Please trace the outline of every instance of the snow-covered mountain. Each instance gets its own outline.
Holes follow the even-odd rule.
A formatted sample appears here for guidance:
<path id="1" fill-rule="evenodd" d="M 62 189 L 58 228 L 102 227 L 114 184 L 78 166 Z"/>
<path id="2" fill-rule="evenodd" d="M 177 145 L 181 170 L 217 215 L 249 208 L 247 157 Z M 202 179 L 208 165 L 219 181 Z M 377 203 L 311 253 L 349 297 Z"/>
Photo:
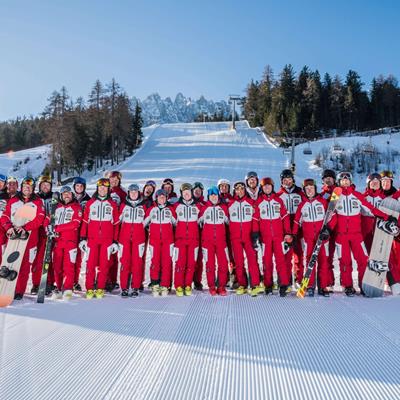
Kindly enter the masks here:
<path id="1" fill-rule="evenodd" d="M 229 117 L 231 110 L 230 106 L 227 102 L 223 100 L 215 102 L 211 100 L 206 100 L 203 95 L 199 99 L 195 100 L 186 97 L 181 93 L 177 94 L 174 101 L 169 97 L 162 99 L 158 93 L 153 93 L 143 100 L 132 98 L 132 104 L 134 104 L 138 101 L 142 108 L 142 114 L 145 126 L 157 123 L 193 122 L 200 113 L 205 113 L 212 116 L 216 113 L 219 114 L 223 113 L 224 117 Z"/>

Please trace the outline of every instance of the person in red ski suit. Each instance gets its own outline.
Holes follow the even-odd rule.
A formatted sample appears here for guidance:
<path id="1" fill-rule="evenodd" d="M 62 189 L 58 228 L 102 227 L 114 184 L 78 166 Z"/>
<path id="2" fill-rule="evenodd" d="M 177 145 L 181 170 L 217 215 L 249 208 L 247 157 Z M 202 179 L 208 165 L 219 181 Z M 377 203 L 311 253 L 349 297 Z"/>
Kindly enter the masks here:
<path id="1" fill-rule="evenodd" d="M 208 190 L 208 201 L 202 206 L 199 217 L 199 223 L 202 228 L 202 244 L 203 258 L 206 268 L 207 281 L 210 295 L 215 296 L 217 293 L 222 296 L 226 296 L 227 292 L 225 287 L 227 282 L 228 274 L 227 241 L 226 243 L 226 226 L 229 222 L 229 216 L 226 204 L 221 201 L 218 188 L 214 186 Z M 218 280 L 218 288 L 216 288 L 216 259 L 218 266 L 217 276 Z"/>
<path id="2" fill-rule="evenodd" d="M 253 201 L 257 200 L 260 194 L 259 181 L 257 173 L 253 171 L 251 171 L 246 174 L 245 180 L 246 186 L 246 191 L 248 195 Z"/>
<path id="3" fill-rule="evenodd" d="M 380 204 L 385 197 L 381 189 L 381 175 L 377 173 L 373 173 L 368 176 L 367 181 L 367 187 L 363 195 L 366 200 L 372 205 L 378 209 Z M 369 213 L 362 212 L 361 224 L 364 241 L 368 254 L 369 254 L 371 249 L 375 227 L 376 218 Z"/>
<path id="4" fill-rule="evenodd" d="M 177 195 L 174 191 L 174 183 L 172 179 L 171 178 L 167 178 L 163 180 L 161 187 L 167 194 L 167 201 L 171 204 L 175 203 L 178 199 Z"/>
<path id="5" fill-rule="evenodd" d="M 278 195 L 282 200 L 289 215 L 291 224 L 291 230 L 293 229 L 294 219 L 297 208 L 304 199 L 304 195 L 302 189 L 295 185 L 294 176 L 292 170 L 286 169 L 280 173 L 281 183 L 281 187 L 278 193 Z M 289 285 L 292 285 L 292 271 L 294 272 L 296 281 L 299 285 L 303 276 L 304 265 L 303 264 L 303 254 L 301 246 L 301 232 L 299 232 L 297 239 L 292 247 L 286 252 L 285 257 L 287 269 L 287 273 L 289 277 Z"/>
<path id="6" fill-rule="evenodd" d="M 12 235 L 15 231 L 23 233 L 25 231 L 30 232 L 26 249 L 22 261 L 16 284 L 15 295 L 15 300 L 21 300 L 25 292 L 32 263 L 34 262 L 37 252 L 37 247 L 39 235 L 39 229 L 42 225 L 45 217 L 45 212 L 42 200 L 37 195 L 33 193 L 35 184 L 33 178 L 24 178 L 21 185 L 21 192 L 7 202 L 7 204 L 0 221 L 3 228 L 8 236 Z M 31 203 L 36 212 L 36 215 L 33 220 L 20 227 L 14 226 L 14 215 L 17 209 L 27 203 Z"/>
<path id="7" fill-rule="evenodd" d="M 39 228 L 39 234 L 36 258 L 32 265 L 32 283 L 31 294 L 37 294 L 38 292 L 41 277 L 47 239 L 45 224 Z M 42 199 L 47 219 L 49 216 L 52 197 L 52 181 L 50 176 L 43 175 L 39 177 L 38 184 L 38 197 Z M 49 267 L 47 279 L 46 295 L 49 295 L 52 291 L 54 287 L 54 279 L 53 266 L 51 262 Z"/>
<path id="8" fill-rule="evenodd" d="M 260 276 L 256 252 L 255 249 L 259 237 L 258 226 L 258 210 L 254 206 L 254 201 L 247 195 L 244 182 L 237 182 L 234 186 L 235 195 L 233 201 L 228 205 L 229 217 L 229 223 L 230 235 L 235 263 L 237 278 L 239 286 L 235 293 L 240 295 L 245 293 L 247 283 L 244 259 L 244 252 L 246 253 L 247 263 L 250 281 L 250 285 L 251 289 L 250 294 L 256 297 L 263 289 L 259 287 L 260 281 Z"/>
<path id="9" fill-rule="evenodd" d="M 172 269 L 172 260 L 174 249 L 174 227 L 176 224 L 176 214 L 174 209 L 167 201 L 167 192 L 163 189 L 156 190 L 155 203 L 146 211 L 145 218 L 145 226 L 149 228 L 149 240 L 148 245 L 151 257 L 150 276 L 153 295 L 156 296 L 160 295 L 164 296 L 168 295 L 169 288 L 171 287 Z"/>
<path id="10" fill-rule="evenodd" d="M 300 228 L 302 228 L 302 242 L 307 265 L 310 261 L 311 257 L 315 245 L 318 239 L 323 223 L 328 202 L 322 196 L 317 194 L 317 187 L 314 179 L 309 178 L 303 181 L 303 188 L 306 198 L 299 206 L 295 215 L 293 231 L 293 235 L 296 236 Z M 328 264 L 329 250 L 329 240 L 323 242 L 318 255 L 317 263 L 312 272 L 307 290 L 308 296 L 314 296 L 315 287 L 316 285 L 315 278 L 316 274 L 318 278 L 318 292 L 325 297 L 329 297 L 329 291 L 327 288 L 330 282 L 330 273 Z"/>
<path id="11" fill-rule="evenodd" d="M 144 266 L 146 243 L 146 233 L 144 224 L 147 207 L 140 192 L 138 184 L 131 184 L 128 189 L 128 196 L 121 205 L 120 210 L 119 253 L 120 262 L 121 266 L 120 271 L 121 296 L 125 298 L 129 296 L 137 298 L 139 290 L 142 285 L 144 272 Z M 131 276 L 131 281 L 130 285 L 132 290 L 129 294 L 129 276 Z"/>
<path id="12" fill-rule="evenodd" d="M 18 192 L 18 181 L 15 177 L 9 176 L 7 179 L 7 192 L 10 199 L 14 197 L 15 197 Z"/>
<path id="13" fill-rule="evenodd" d="M 75 197 L 81 207 L 83 214 L 86 204 L 91 198 L 87 192 L 86 194 L 86 180 L 81 177 L 75 177 L 73 181 L 73 188 L 75 195 Z M 80 274 L 82 263 L 82 250 L 78 249 L 77 257 L 75 265 L 74 289 L 76 291 L 82 291 L 82 288 L 79 282 Z"/>
<path id="14" fill-rule="evenodd" d="M 262 248 L 263 260 L 263 272 L 265 291 L 267 295 L 272 294 L 273 290 L 273 257 L 274 259 L 280 287 L 280 294 L 282 297 L 286 296 L 286 292 L 289 281 L 283 250 L 284 243 L 291 244 L 292 240 L 290 225 L 290 220 L 286 209 L 281 199 L 274 190 L 274 181 L 269 177 L 261 178 L 261 193 L 256 203 L 259 214 L 259 223 L 260 239 Z"/>
<path id="15" fill-rule="evenodd" d="M 367 213 L 386 220 L 389 219 L 387 215 L 374 207 L 366 201 L 362 194 L 355 190 L 354 185 L 352 185 L 352 175 L 348 172 L 341 172 L 337 177 L 338 183 L 342 189 L 342 193 L 338 201 L 335 212 L 331 220 L 325 230 L 321 231 L 322 237 L 327 239 L 333 228 L 336 228 L 336 248 L 339 260 L 341 285 L 345 288 L 345 294 L 348 296 L 354 296 L 355 290 L 353 286 L 352 271 L 353 271 L 351 253 L 353 255 L 358 267 L 358 282 L 360 289 L 362 286 L 362 281 L 368 260 L 368 253 L 363 239 L 361 223 L 361 216 L 362 210 Z"/>
<path id="16" fill-rule="evenodd" d="M 121 186 L 122 178 L 121 172 L 117 171 L 111 171 L 107 173 L 104 176 L 110 180 L 110 193 L 111 199 L 115 201 L 118 207 L 125 201 L 127 194 L 126 190 Z M 106 286 L 106 290 L 111 293 L 114 288 L 118 289 L 119 287 L 117 282 L 118 272 L 118 258 L 117 254 L 111 254 L 110 261 L 109 272 Z"/>
<path id="17" fill-rule="evenodd" d="M 203 267 L 203 254 L 201 246 L 201 231 L 200 233 L 199 246 L 199 250 L 197 256 L 195 271 L 193 278 L 194 284 L 194 288 L 197 290 L 202 291 L 203 287 L 202 283 Z M 194 182 L 192 189 L 193 197 L 196 202 L 200 207 L 205 204 L 204 195 L 203 197 L 204 185 L 200 182 Z"/>
<path id="18" fill-rule="evenodd" d="M 336 181 L 336 172 L 330 169 L 324 169 L 322 176 L 322 180 L 323 186 L 321 191 L 321 195 L 328 203 L 334 190 L 336 186 L 337 188 Z M 334 269 L 333 260 L 336 246 L 335 237 L 335 232 L 332 232 L 329 239 L 329 253 L 328 257 L 329 279 L 329 284 L 328 288 L 329 292 L 333 292 L 333 288 L 335 283 L 334 274 Z"/>
<path id="19" fill-rule="evenodd" d="M 110 256 L 118 251 L 118 243 L 117 245 L 119 220 L 118 205 L 111 199 L 110 192 L 110 181 L 106 178 L 101 178 L 96 183 L 97 189 L 92 198 L 87 203 L 83 215 L 83 219 L 80 232 L 80 240 L 79 247 L 84 252 L 87 259 L 86 278 L 86 298 L 90 299 L 96 296 L 96 298 L 103 298 L 109 270 L 110 260 Z M 97 281 L 97 286 L 96 291 L 93 290 Z M 96 268 L 98 268 L 98 272 L 96 275 Z"/>
<path id="20" fill-rule="evenodd" d="M 177 296 L 192 295 L 192 287 L 193 279 L 199 248 L 199 232 L 198 219 L 201 205 L 193 199 L 192 190 L 192 185 L 188 183 L 183 183 L 180 188 L 181 194 L 181 198 L 173 205 L 177 218 L 175 233 L 174 258 L 175 263 L 174 276 L 174 284 Z"/>
<path id="21" fill-rule="evenodd" d="M 61 298 L 64 294 L 64 298 L 68 299 L 72 297 L 72 293 L 75 277 L 75 265 L 78 251 L 79 231 L 82 220 L 82 209 L 78 202 L 74 197 L 72 189 L 68 186 L 63 186 L 60 190 L 60 201 L 55 210 L 55 218 L 54 231 L 48 226 L 49 234 L 54 236 L 53 260 L 53 265 L 55 281 L 57 288 L 54 292 L 55 298 Z"/>

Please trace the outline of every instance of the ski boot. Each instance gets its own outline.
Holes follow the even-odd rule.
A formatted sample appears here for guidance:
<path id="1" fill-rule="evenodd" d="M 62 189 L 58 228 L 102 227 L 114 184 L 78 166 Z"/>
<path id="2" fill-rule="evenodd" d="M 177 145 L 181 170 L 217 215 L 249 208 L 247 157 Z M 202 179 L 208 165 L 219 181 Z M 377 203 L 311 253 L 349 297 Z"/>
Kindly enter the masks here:
<path id="1" fill-rule="evenodd" d="M 279 291 L 280 297 L 286 297 L 288 293 L 288 286 L 280 286 Z"/>
<path id="2" fill-rule="evenodd" d="M 80 284 L 79 283 L 75 283 L 77 284 L 74 284 L 73 289 L 75 291 L 82 291 L 82 288 Z"/>
<path id="3" fill-rule="evenodd" d="M 121 297 L 124 298 L 128 298 L 129 294 L 129 293 L 128 289 L 123 289 L 121 292 Z"/>
<path id="4" fill-rule="evenodd" d="M 241 295 L 245 294 L 246 290 L 247 289 L 243 286 L 239 286 L 236 290 L 235 292 L 237 295 Z"/>
<path id="5" fill-rule="evenodd" d="M 272 291 L 273 290 L 277 291 L 279 289 L 278 284 L 277 282 L 274 282 L 272 287 Z"/>
<path id="6" fill-rule="evenodd" d="M 139 294 L 140 289 L 134 289 L 136 288 L 132 289 L 131 294 L 130 292 L 130 297 L 136 298 L 140 295 Z"/>
<path id="7" fill-rule="evenodd" d="M 37 295 L 39 290 L 39 286 L 37 285 L 33 285 L 30 292 L 33 295 Z"/>
<path id="8" fill-rule="evenodd" d="M 114 284 L 113 284 L 109 282 L 108 282 L 105 287 L 105 291 L 109 293 L 113 293 L 112 292 L 114 288 Z"/>
<path id="9" fill-rule="evenodd" d="M 198 291 L 203 291 L 203 286 L 201 282 L 194 282 L 194 289 Z"/>
<path id="10" fill-rule="evenodd" d="M 255 286 L 248 290 L 248 294 L 249 293 L 251 297 L 257 297 L 260 292 L 261 294 L 264 290 L 265 289 L 259 286 Z"/>
<path id="11" fill-rule="evenodd" d="M 87 290 L 86 295 L 86 299 L 91 299 L 93 298 L 95 294 L 94 290 L 90 289 L 91 290 Z"/>
<path id="12" fill-rule="evenodd" d="M 152 289 L 152 293 L 154 297 L 158 297 L 160 294 L 160 286 L 157 284 L 153 284 L 151 288 Z"/>
<path id="13" fill-rule="evenodd" d="M 227 291 L 225 287 L 220 287 L 219 289 L 218 287 L 217 293 L 221 296 L 227 296 L 228 292 L 227 294 Z"/>
<path id="14" fill-rule="evenodd" d="M 266 286 L 265 289 L 265 295 L 273 295 L 273 287 L 271 286 Z"/>
<path id="15" fill-rule="evenodd" d="M 176 296 L 179 297 L 183 297 L 184 293 L 184 291 L 182 287 L 180 286 L 176 288 Z"/>
<path id="16" fill-rule="evenodd" d="M 319 288 L 318 290 L 318 294 L 324 297 L 330 297 L 330 292 L 328 288 Z"/>
<path id="17" fill-rule="evenodd" d="M 185 295 L 187 296 L 191 296 L 192 294 L 192 290 L 191 286 L 186 286 L 185 289 Z"/>
<path id="18" fill-rule="evenodd" d="M 73 292 L 72 290 L 64 290 L 63 295 L 63 299 L 66 300 L 70 300 L 72 298 Z"/>
<path id="19" fill-rule="evenodd" d="M 139 292 L 143 292 L 144 290 L 144 286 L 145 285 L 141 284 L 138 290 Z"/>
<path id="20" fill-rule="evenodd" d="M 15 293 L 14 298 L 14 300 L 22 300 L 23 298 L 23 294 L 17 293 Z"/>
<path id="21" fill-rule="evenodd" d="M 344 291 L 345 295 L 349 297 L 354 297 L 354 296 L 356 292 L 354 288 L 352 287 L 346 287 Z"/>
<path id="22" fill-rule="evenodd" d="M 210 289 L 209 287 L 209 293 L 211 296 L 215 296 L 217 295 L 217 291 L 215 287 L 211 287 Z"/>
<path id="23" fill-rule="evenodd" d="M 314 297 L 315 289 L 313 288 L 308 288 L 307 291 L 307 296 L 310 297 Z"/>
<path id="24" fill-rule="evenodd" d="M 52 294 L 53 290 L 53 285 L 46 285 L 45 294 L 46 296 L 50 296 Z"/>
<path id="25" fill-rule="evenodd" d="M 96 289 L 96 292 L 95 293 L 96 299 L 101 299 L 103 298 L 105 294 L 105 290 L 103 289 Z"/>
<path id="26" fill-rule="evenodd" d="M 52 299 L 54 300 L 58 300 L 62 299 L 63 295 L 62 292 L 57 289 L 55 289 L 52 293 Z"/>
<path id="27" fill-rule="evenodd" d="M 160 295 L 164 297 L 167 296 L 168 296 L 169 289 L 167 288 L 169 287 L 161 286 L 160 287 Z"/>

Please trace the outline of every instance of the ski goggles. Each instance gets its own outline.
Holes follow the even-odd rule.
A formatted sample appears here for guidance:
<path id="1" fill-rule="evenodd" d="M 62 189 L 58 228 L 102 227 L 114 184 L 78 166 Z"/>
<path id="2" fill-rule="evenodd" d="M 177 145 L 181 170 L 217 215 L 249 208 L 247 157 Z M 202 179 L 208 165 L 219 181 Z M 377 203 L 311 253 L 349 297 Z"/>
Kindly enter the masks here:
<path id="1" fill-rule="evenodd" d="M 337 180 L 339 181 L 343 179 L 347 179 L 351 181 L 352 179 L 352 174 L 349 172 L 342 172 L 337 175 Z"/>
<path id="2" fill-rule="evenodd" d="M 217 187 L 216 186 L 212 186 L 214 187 L 209 188 L 207 194 L 208 192 L 208 196 L 215 195 L 219 196 L 217 195 L 219 195 L 219 191 Z"/>
<path id="3" fill-rule="evenodd" d="M 200 188 L 203 192 L 204 188 L 204 187 L 202 183 L 200 182 L 195 182 L 193 185 L 193 189 L 198 188 Z"/>
<path id="4" fill-rule="evenodd" d="M 151 186 L 156 187 L 156 182 L 153 180 L 148 180 L 147 182 L 146 180 L 145 186 Z"/>
<path id="5" fill-rule="evenodd" d="M 11 176 L 7 178 L 7 184 L 12 183 L 18 183 L 18 182 L 17 178 Z"/>
<path id="6" fill-rule="evenodd" d="M 70 186 L 66 185 L 62 187 L 61 186 L 60 193 L 61 194 L 71 192 L 72 194 L 72 190 Z"/>
<path id="7" fill-rule="evenodd" d="M 245 184 L 242 182 L 236 182 L 234 185 L 234 190 L 242 189 L 245 190 Z"/>
<path id="8" fill-rule="evenodd" d="M 315 180 L 311 178 L 308 178 L 303 180 L 303 187 L 310 186 L 316 186 L 316 182 Z"/>
<path id="9" fill-rule="evenodd" d="M 96 184 L 97 187 L 101 186 L 110 187 L 110 182 L 108 178 L 102 178 L 98 179 L 98 180 Z"/>
<path id="10" fill-rule="evenodd" d="M 163 184 L 168 184 L 173 185 L 173 180 L 170 178 L 166 178 L 165 180 L 164 178 Z"/>
<path id="11" fill-rule="evenodd" d="M 7 180 L 7 176 L 3 174 L 0 174 L 0 181 L 6 182 Z"/>
<path id="12" fill-rule="evenodd" d="M 138 192 L 140 190 L 138 185 L 136 184 L 131 184 L 130 186 L 129 184 L 128 190 L 129 192 L 134 191 Z"/>
<path id="13" fill-rule="evenodd" d="M 394 175 L 392 171 L 386 170 L 385 170 L 380 173 L 381 178 L 388 178 L 393 180 L 394 179 Z"/>

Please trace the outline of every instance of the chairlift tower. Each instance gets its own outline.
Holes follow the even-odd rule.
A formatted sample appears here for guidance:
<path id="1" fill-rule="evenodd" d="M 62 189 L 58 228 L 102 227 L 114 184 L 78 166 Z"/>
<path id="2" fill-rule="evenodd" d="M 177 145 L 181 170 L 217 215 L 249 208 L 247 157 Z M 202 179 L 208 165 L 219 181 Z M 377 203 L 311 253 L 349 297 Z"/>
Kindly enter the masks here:
<path id="1" fill-rule="evenodd" d="M 231 104 L 233 105 L 232 110 L 232 129 L 236 129 L 235 123 L 236 111 L 236 104 L 238 105 L 242 105 L 243 103 L 243 98 L 238 95 L 229 95 L 229 104 Z"/>

